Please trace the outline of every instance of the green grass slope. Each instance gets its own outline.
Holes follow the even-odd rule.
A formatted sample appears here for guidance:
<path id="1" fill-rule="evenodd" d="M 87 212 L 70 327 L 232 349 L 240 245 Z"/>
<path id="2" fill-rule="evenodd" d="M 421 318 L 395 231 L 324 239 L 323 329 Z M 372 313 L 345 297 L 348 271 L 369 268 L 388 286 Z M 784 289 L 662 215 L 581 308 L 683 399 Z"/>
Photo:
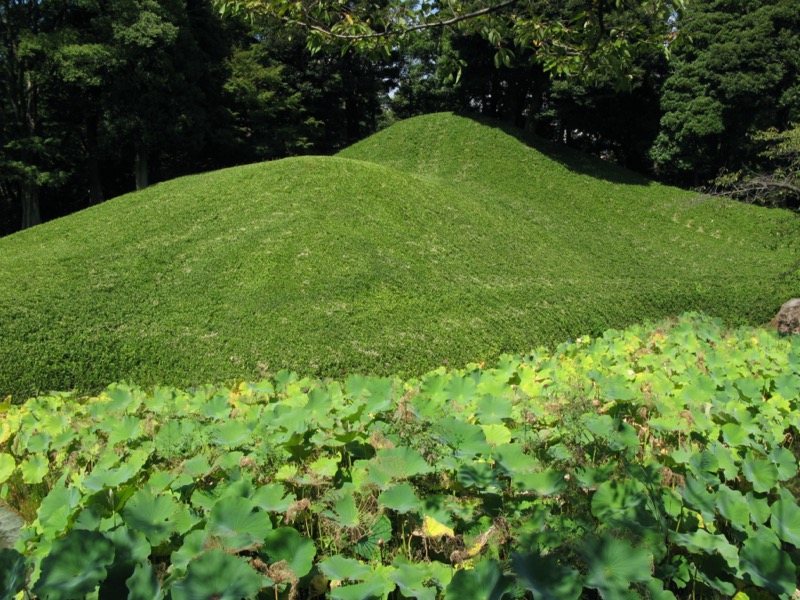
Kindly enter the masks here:
<path id="1" fill-rule="evenodd" d="M 94 391 L 116 380 L 182 386 L 234 378 L 252 379 L 284 367 L 319 376 L 356 372 L 413 376 L 444 363 L 454 366 L 643 320 L 700 309 L 734 322 L 765 322 L 786 297 L 797 293 L 795 229 L 798 219 L 789 213 L 697 199 L 695 195 L 649 183 L 618 169 L 546 146 L 529 145 L 508 131 L 468 119 L 441 113 L 402 122 L 334 157 L 305 157 L 241 167 L 166 182 L 0 240 L 0 396 L 13 393 L 16 399 L 51 389 Z"/>

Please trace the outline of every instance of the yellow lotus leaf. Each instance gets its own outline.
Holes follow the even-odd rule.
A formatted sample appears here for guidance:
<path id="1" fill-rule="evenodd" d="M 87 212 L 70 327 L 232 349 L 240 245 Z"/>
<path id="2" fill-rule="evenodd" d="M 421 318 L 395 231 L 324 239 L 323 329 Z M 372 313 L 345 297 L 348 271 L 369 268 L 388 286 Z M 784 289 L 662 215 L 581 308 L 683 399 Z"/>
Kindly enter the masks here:
<path id="1" fill-rule="evenodd" d="M 436 538 L 443 536 L 456 537 L 453 529 L 439 522 L 428 515 L 425 515 L 423 522 L 422 532 L 425 537 Z"/>

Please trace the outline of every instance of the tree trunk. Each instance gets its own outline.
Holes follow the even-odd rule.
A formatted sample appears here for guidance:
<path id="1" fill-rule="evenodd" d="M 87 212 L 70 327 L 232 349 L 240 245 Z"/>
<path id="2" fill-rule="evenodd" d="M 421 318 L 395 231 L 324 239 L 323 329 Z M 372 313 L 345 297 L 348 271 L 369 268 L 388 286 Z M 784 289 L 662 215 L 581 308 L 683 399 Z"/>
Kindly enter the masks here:
<path id="1" fill-rule="evenodd" d="M 148 173 L 148 159 L 146 151 L 141 144 L 137 144 L 135 154 L 134 166 L 135 184 L 136 190 L 141 190 L 149 186 Z"/>
<path id="2" fill-rule="evenodd" d="M 96 204 L 102 202 L 104 197 L 102 182 L 100 175 L 98 153 L 97 130 L 98 124 L 96 115 L 89 115 L 86 120 L 86 128 L 87 172 L 89 183 L 90 204 Z"/>
<path id="3" fill-rule="evenodd" d="M 39 190 L 37 185 L 32 179 L 22 184 L 22 218 L 21 229 L 25 229 L 37 225 L 41 223 L 41 219 L 39 203 Z"/>

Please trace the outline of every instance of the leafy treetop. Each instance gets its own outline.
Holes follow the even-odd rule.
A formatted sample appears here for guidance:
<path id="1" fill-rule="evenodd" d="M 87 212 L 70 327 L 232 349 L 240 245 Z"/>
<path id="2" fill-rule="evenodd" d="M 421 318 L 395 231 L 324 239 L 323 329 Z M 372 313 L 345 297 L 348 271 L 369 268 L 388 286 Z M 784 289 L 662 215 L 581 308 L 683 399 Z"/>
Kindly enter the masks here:
<path id="1" fill-rule="evenodd" d="M 308 47 L 313 51 L 332 46 L 376 56 L 388 56 L 399 40 L 419 31 L 434 28 L 453 27 L 465 32 L 479 33 L 496 47 L 495 65 L 509 64 L 514 56 L 512 48 L 522 52 L 529 52 L 551 73 L 564 76 L 578 76 L 585 79 L 602 72 L 615 74 L 621 86 L 625 86 L 628 68 L 636 47 L 655 43 L 667 51 L 674 36 L 670 23 L 683 11 L 684 0 L 569 0 L 566 4 L 549 0 L 456 0 L 445 2 L 426 0 L 385 0 L 379 2 L 332 0 L 216 0 L 222 15 L 245 14 L 251 17 L 264 16 L 300 26 L 306 30 Z"/>

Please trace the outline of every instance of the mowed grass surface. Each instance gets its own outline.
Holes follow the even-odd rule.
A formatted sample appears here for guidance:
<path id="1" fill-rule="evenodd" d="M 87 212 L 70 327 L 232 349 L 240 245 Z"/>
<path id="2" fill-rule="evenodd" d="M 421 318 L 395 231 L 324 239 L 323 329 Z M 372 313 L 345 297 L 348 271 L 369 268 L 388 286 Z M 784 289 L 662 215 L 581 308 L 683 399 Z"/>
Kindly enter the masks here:
<path id="1" fill-rule="evenodd" d="M 0 395 L 13 394 L 16 400 L 52 389 L 98 390 L 112 380 L 181 386 L 239 378 L 252 380 L 285 367 L 310 375 L 333 376 L 354 372 L 414 376 L 445 363 L 454 367 L 632 323 L 693 310 L 707 311 L 732 323 L 767 321 L 786 298 L 798 294 L 797 217 L 787 212 L 700 199 L 694 194 L 656 185 L 609 165 L 546 145 L 528 144 L 500 128 L 446 113 L 401 122 L 334 157 L 304 157 L 246 166 L 170 181 L 0 240 Z"/>

